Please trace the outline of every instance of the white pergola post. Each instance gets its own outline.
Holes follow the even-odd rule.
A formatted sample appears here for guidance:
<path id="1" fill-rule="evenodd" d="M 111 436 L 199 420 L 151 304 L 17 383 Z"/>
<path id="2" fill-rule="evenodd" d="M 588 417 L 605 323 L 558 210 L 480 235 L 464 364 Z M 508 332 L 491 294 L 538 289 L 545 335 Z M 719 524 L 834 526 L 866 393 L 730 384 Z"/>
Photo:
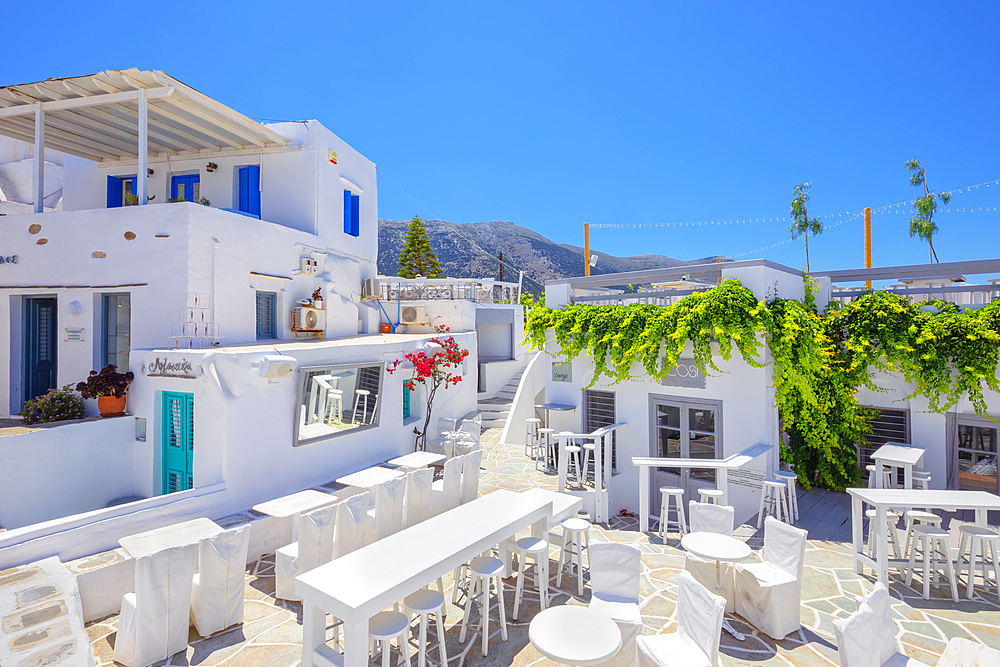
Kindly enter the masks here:
<path id="1" fill-rule="evenodd" d="M 34 204 L 34 213 L 43 213 L 44 189 L 44 113 L 40 101 L 34 104 L 35 110 L 35 168 L 33 176 Z"/>
<path id="2" fill-rule="evenodd" d="M 640 511 L 639 532 L 647 532 L 649 529 L 650 497 L 650 484 L 651 466 L 639 465 L 639 505 Z"/>
<path id="3" fill-rule="evenodd" d="M 145 88 L 140 88 L 138 99 L 138 167 L 136 179 L 138 205 L 144 205 L 148 204 L 147 189 L 148 152 L 147 101 Z"/>

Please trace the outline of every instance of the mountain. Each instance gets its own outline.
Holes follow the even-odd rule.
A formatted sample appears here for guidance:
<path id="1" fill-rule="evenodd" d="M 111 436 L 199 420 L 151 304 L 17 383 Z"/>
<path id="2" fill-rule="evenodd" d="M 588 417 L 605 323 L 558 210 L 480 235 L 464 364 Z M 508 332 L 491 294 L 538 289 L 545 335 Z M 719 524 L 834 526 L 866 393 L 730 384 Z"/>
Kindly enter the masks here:
<path id="1" fill-rule="evenodd" d="M 499 278 L 497 254 L 504 252 L 505 280 L 516 282 L 519 270 L 525 270 L 525 291 L 540 293 L 545 280 L 583 275 L 583 249 L 572 245 L 558 244 L 531 230 L 510 222 L 500 221 L 465 223 L 425 220 L 428 235 L 446 276 L 468 278 Z M 663 268 L 714 261 L 714 257 L 689 261 L 685 261 L 663 255 L 647 254 L 630 257 L 618 257 L 591 249 L 591 253 L 599 256 L 591 274 L 596 275 L 644 269 Z M 397 274 L 399 253 L 403 247 L 410 220 L 380 220 L 378 267 L 379 274 L 391 276 Z"/>

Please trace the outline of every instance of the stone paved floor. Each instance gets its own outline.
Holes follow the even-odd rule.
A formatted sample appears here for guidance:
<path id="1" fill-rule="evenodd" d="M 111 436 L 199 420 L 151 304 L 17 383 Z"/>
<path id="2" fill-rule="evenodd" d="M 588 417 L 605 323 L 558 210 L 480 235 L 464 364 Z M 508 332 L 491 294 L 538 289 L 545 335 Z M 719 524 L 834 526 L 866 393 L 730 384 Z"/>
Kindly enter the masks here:
<path id="1" fill-rule="evenodd" d="M 824 667 L 838 664 L 831 620 L 849 615 L 856 607 L 852 596 L 871 591 L 872 579 L 855 574 L 851 568 L 850 544 L 813 539 L 808 543 L 803 581 L 802 628 L 781 642 L 774 642 L 734 617 L 733 625 L 750 636 L 742 643 L 723 633 L 722 665 L 805 665 Z M 275 600 L 272 555 L 247 567 L 245 624 L 203 641 L 193 631 L 187 653 L 173 656 L 169 665 L 297 665 L 301 649 L 301 605 Z M 995 594 L 984 596 L 978 591 L 975 599 L 957 604 L 934 593 L 931 600 L 922 600 L 918 591 L 896 582 L 892 585 L 898 644 L 910 656 L 934 666 L 950 637 L 962 637 L 1000 649 L 1000 605 Z M 666 544 L 637 531 L 636 519 L 614 517 L 610 526 L 595 526 L 592 539 L 632 542 L 643 550 L 642 609 L 646 634 L 675 631 L 676 581 L 685 559 L 672 540 Z M 518 621 L 510 621 L 515 578 L 504 581 L 509 632 L 508 641 L 500 641 L 496 615 L 491 623 L 490 654 L 484 658 L 479 652 L 479 635 L 473 632 L 463 645 L 458 638 L 464 598 L 460 597 L 457 606 L 451 605 L 451 581 L 446 579 L 448 606 L 446 634 L 450 667 L 466 667 L 552 665 L 528 643 L 527 625 L 539 606 L 527 596 Z M 532 487 L 555 488 L 555 477 L 535 471 L 521 449 L 499 443 L 499 428 L 485 431 L 481 493 L 503 488 L 519 490 Z M 98 665 L 111 665 L 117 618 L 113 616 L 87 626 Z M 564 576 L 562 588 L 556 589 L 553 563 L 551 584 L 555 604 L 587 604 L 590 587 L 577 597 L 575 579 Z M 440 667 L 436 648 L 429 654 L 431 667 Z"/>

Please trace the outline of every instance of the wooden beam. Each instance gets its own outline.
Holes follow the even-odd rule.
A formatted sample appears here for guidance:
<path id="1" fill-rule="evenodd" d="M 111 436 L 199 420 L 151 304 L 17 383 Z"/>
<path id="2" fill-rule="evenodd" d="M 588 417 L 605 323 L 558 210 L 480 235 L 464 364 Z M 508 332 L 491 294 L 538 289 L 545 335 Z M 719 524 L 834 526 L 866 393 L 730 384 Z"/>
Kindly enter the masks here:
<path id="1" fill-rule="evenodd" d="M 58 110 L 92 106 L 100 106 L 138 99 L 139 91 L 124 92 L 61 100 L 41 102 L 44 113 Z M 23 104 L 18 106 L 13 106 L 0 109 L 0 118 L 9 116 L 26 115 L 33 113 L 33 108 L 29 105 Z M 148 89 L 146 94 L 148 98 L 154 99 L 167 97 L 173 94 L 175 89 L 171 87 Z"/>
<path id="2" fill-rule="evenodd" d="M 52 149 L 73 154 L 73 150 L 65 149 L 60 146 L 66 146 L 70 147 L 77 146 L 88 148 L 91 153 L 95 152 L 103 159 L 107 159 L 107 155 L 113 155 L 120 159 L 129 154 L 125 152 L 78 135 L 68 135 L 62 130 L 53 127 L 49 135 L 49 144 Z M 32 121 L 17 117 L 5 119 L 0 128 L 5 124 L 29 128 L 33 126 Z"/>
<path id="3" fill-rule="evenodd" d="M 33 130 L 26 130 L 20 127 L 16 127 L 6 123 L 0 123 L 0 135 L 6 136 L 23 141 L 29 144 L 34 142 Z M 99 162 L 104 158 L 100 155 L 88 151 L 83 147 L 76 146 L 73 151 L 63 151 L 77 156 Z"/>
<path id="4" fill-rule="evenodd" d="M 143 206 L 147 204 L 147 194 L 148 186 L 147 182 L 148 158 L 148 131 L 147 100 L 144 88 L 139 90 L 138 105 L 139 114 L 138 123 L 138 166 L 136 179 L 138 187 L 137 192 L 138 205 Z"/>

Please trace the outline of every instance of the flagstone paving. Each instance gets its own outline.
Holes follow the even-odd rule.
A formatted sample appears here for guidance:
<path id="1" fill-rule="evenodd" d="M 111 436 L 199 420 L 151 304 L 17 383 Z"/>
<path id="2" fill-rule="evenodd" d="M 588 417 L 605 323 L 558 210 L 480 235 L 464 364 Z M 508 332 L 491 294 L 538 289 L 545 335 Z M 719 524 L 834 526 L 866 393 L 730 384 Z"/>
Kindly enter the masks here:
<path id="1" fill-rule="evenodd" d="M 802 628 L 781 642 L 774 642 L 734 616 L 732 625 L 749 636 L 742 643 L 723 633 L 720 662 L 725 666 L 756 664 L 828 667 L 838 664 L 832 621 L 850 615 L 856 608 L 853 596 L 871 591 L 873 579 L 853 573 L 849 543 L 833 541 L 828 536 L 813 535 L 808 544 L 802 590 Z M 301 605 L 275 599 L 273 554 L 247 568 L 245 624 L 207 639 L 200 639 L 192 629 L 188 651 L 159 664 L 221 666 L 249 665 L 290 666 L 298 664 L 301 651 Z M 899 646 L 907 655 L 934 666 L 950 637 L 959 637 L 1000 649 L 1000 605 L 995 594 L 984 595 L 980 588 L 972 601 L 951 602 L 946 585 L 932 593 L 932 600 L 922 600 L 918 576 L 911 589 L 895 580 L 891 587 Z M 646 634 L 676 631 L 677 578 L 685 560 L 674 539 L 662 544 L 658 537 L 638 532 L 636 518 L 615 516 L 608 526 L 594 526 L 592 541 L 620 541 L 636 544 L 644 552 L 641 588 L 643 620 Z M 459 596 L 457 605 L 451 605 L 452 583 L 448 577 L 446 635 L 450 667 L 523 667 L 554 664 L 534 651 L 527 638 L 528 623 L 539 607 L 527 594 L 517 621 L 511 621 L 515 578 L 505 580 L 505 598 L 509 631 L 508 642 L 501 642 L 496 616 L 491 622 L 490 656 L 481 656 L 479 634 L 471 631 L 464 644 L 457 641 L 465 597 Z M 499 443 L 500 429 L 490 429 L 483 433 L 484 456 L 480 491 L 485 494 L 497 489 L 556 488 L 555 476 L 535 471 L 533 463 L 524 456 L 523 448 Z M 112 616 L 87 626 L 97 665 L 111 665 L 118 616 Z M 577 597 L 575 578 L 564 576 L 561 589 L 555 587 L 555 564 L 551 565 L 553 604 L 588 604 L 589 586 Z M 440 667 L 437 649 L 432 649 L 428 661 L 431 667 Z M 744 535 L 757 548 L 761 540 Z"/>

